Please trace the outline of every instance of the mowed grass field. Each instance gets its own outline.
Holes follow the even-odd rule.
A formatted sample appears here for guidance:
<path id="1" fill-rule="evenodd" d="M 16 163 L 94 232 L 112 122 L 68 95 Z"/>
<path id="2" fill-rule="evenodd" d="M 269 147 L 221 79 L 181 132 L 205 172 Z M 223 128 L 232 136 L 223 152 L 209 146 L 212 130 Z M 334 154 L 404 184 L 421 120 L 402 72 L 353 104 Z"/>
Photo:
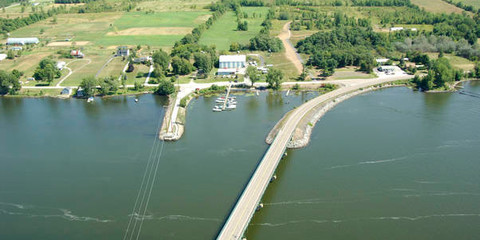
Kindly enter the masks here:
<path id="1" fill-rule="evenodd" d="M 263 7 L 243 7 L 242 11 L 248 14 L 248 18 L 243 20 L 248 21 L 248 31 L 237 31 L 237 18 L 234 12 L 230 11 L 227 12 L 219 19 L 205 32 L 203 34 L 200 40 L 200 44 L 209 45 L 215 45 L 218 50 L 228 50 L 231 43 L 236 42 L 243 44 L 249 43 L 249 39 L 254 37 L 262 28 L 261 24 L 265 18 L 269 8 Z M 257 17 L 254 17 L 254 12 Z"/>
<path id="2" fill-rule="evenodd" d="M 208 11 L 189 11 L 187 12 L 164 12 L 147 14 L 143 12 L 134 12 L 126 13 L 115 21 L 106 31 L 106 34 L 95 42 L 98 45 L 106 46 L 119 45 L 145 45 L 161 47 L 170 47 L 184 36 L 186 32 L 190 32 L 194 27 L 206 21 L 210 15 Z"/>
<path id="3" fill-rule="evenodd" d="M 424 8 L 427 11 L 437 13 L 462 13 L 464 10 L 457 7 L 451 4 L 445 2 L 441 0 L 411 0 L 412 3 L 419 6 L 420 8 Z M 474 0 L 477 1 L 479 0 Z"/>

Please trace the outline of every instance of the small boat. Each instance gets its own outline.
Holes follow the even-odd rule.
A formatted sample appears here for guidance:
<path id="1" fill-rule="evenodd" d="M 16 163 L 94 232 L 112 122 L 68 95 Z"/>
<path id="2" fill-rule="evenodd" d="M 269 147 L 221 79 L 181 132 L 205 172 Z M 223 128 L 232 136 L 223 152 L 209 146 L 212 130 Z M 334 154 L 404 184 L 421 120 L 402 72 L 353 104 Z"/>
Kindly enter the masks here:
<path id="1" fill-rule="evenodd" d="M 137 103 L 139 101 L 138 97 L 137 99 L 136 97 L 134 101 Z"/>
<path id="2" fill-rule="evenodd" d="M 228 104 L 225 109 L 228 110 L 232 110 L 236 109 L 236 105 L 234 104 Z"/>
<path id="3" fill-rule="evenodd" d="M 215 107 L 211 110 L 214 112 L 221 112 L 222 110 L 223 109 L 219 106 L 218 105 L 214 106 Z"/>
<path id="4" fill-rule="evenodd" d="M 89 103 L 94 101 L 94 98 L 93 97 L 89 97 L 87 100 L 88 104 Z"/>
<path id="5" fill-rule="evenodd" d="M 219 103 L 223 103 L 226 101 L 224 100 L 218 99 L 214 102 Z"/>

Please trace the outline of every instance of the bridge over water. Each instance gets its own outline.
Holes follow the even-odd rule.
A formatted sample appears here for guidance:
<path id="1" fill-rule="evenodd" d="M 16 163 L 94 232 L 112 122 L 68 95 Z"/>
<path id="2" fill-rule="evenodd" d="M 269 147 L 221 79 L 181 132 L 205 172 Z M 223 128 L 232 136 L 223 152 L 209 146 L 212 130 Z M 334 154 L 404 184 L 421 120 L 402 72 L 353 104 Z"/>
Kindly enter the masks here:
<path id="1" fill-rule="evenodd" d="M 241 239 L 251 220 L 273 176 L 276 169 L 297 126 L 304 116 L 313 108 L 328 101 L 344 95 L 353 92 L 376 85 L 400 80 L 409 79 L 413 77 L 409 75 L 402 75 L 400 76 L 392 76 L 375 79 L 358 81 L 358 83 L 347 86 L 322 95 L 307 102 L 294 110 L 285 121 L 285 123 L 279 131 L 266 153 L 258 165 L 255 171 L 226 221 L 223 227 L 217 237 L 217 240 L 224 240 Z"/>

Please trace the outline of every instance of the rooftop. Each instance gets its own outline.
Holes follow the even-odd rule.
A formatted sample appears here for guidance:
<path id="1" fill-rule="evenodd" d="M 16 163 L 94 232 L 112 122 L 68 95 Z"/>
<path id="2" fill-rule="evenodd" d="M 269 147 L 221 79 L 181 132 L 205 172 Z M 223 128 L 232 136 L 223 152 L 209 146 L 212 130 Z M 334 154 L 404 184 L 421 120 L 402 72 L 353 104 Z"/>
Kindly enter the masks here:
<path id="1" fill-rule="evenodd" d="M 246 55 L 220 55 L 219 60 L 221 62 L 246 62 Z"/>

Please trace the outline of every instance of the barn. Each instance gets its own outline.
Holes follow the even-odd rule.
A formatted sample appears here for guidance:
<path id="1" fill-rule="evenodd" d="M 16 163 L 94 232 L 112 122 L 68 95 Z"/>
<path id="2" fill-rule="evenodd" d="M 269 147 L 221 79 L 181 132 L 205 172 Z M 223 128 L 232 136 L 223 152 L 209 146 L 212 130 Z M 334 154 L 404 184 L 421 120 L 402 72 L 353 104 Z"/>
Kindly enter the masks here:
<path id="1" fill-rule="evenodd" d="M 246 66 L 246 56 L 244 55 L 221 55 L 219 58 L 219 68 L 223 69 L 232 68 L 245 68 Z"/>
<path id="2" fill-rule="evenodd" d="M 37 38 L 8 38 L 7 41 L 7 45 L 24 45 L 33 44 L 37 44 L 39 43 L 39 39 Z"/>

